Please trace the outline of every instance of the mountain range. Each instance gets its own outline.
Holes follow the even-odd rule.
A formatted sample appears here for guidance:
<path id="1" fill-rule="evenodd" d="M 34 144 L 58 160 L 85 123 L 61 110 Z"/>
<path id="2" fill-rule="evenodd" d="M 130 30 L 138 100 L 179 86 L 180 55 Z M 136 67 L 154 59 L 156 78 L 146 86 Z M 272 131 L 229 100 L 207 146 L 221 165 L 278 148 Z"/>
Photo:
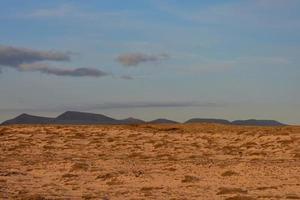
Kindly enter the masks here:
<path id="1" fill-rule="evenodd" d="M 80 124 L 84 125 L 101 124 L 112 124 L 116 125 L 121 124 L 143 124 L 147 123 L 154 124 L 176 124 L 180 122 L 178 122 L 166 119 L 162 119 L 162 118 L 150 121 L 144 121 L 139 119 L 133 118 L 128 118 L 119 120 L 100 114 L 89 113 L 72 111 L 67 111 L 60 115 L 55 118 L 43 117 L 39 116 L 35 116 L 27 114 L 22 114 L 12 119 L 3 122 L 2 125 L 25 124 Z M 284 126 L 285 124 L 279 122 L 274 120 L 258 120 L 254 119 L 244 120 L 229 121 L 224 119 L 198 118 L 193 118 L 183 123 L 212 123 L 230 125 L 236 125 L 259 126 Z"/>

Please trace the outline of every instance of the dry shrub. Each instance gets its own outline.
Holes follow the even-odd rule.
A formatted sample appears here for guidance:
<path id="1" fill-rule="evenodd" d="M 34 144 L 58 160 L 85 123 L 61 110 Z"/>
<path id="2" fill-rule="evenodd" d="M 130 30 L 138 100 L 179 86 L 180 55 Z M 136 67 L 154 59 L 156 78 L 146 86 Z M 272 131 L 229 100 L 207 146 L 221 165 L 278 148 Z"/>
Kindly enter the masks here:
<path id="1" fill-rule="evenodd" d="M 161 187 L 143 187 L 139 190 L 146 192 L 147 191 L 157 190 L 164 189 Z"/>
<path id="2" fill-rule="evenodd" d="M 249 196 L 245 196 L 237 195 L 235 196 L 226 198 L 225 200 L 255 200 L 255 198 Z"/>
<path id="3" fill-rule="evenodd" d="M 294 156 L 294 158 L 300 158 L 300 153 L 296 153 Z"/>
<path id="4" fill-rule="evenodd" d="M 62 174 L 62 178 L 67 178 L 65 179 L 71 178 L 75 178 L 79 176 L 75 174 L 73 174 L 68 173 L 63 175 Z"/>
<path id="5" fill-rule="evenodd" d="M 155 149 L 165 146 L 164 145 L 163 143 L 162 143 L 158 143 L 153 146 Z"/>
<path id="6" fill-rule="evenodd" d="M 123 182 L 118 180 L 117 178 L 113 178 L 112 180 L 111 178 L 111 181 L 106 182 L 106 184 L 111 186 L 116 185 L 122 185 L 123 183 Z"/>
<path id="7" fill-rule="evenodd" d="M 87 171 L 89 169 L 89 165 L 85 163 L 76 163 L 72 165 L 71 170 L 72 171 L 81 171 L 79 170 Z"/>
<path id="8" fill-rule="evenodd" d="M 273 189 L 277 189 L 279 188 L 275 186 L 271 186 L 269 187 L 259 187 L 255 189 L 260 190 L 264 190 Z"/>
<path id="9" fill-rule="evenodd" d="M 158 130 L 163 131 L 168 131 L 166 132 L 173 131 L 177 131 L 182 130 L 180 128 L 172 127 L 168 128 L 161 128 Z"/>
<path id="10" fill-rule="evenodd" d="M 300 197 L 295 194 L 288 194 L 286 197 L 286 199 L 300 199 Z"/>
<path id="11" fill-rule="evenodd" d="M 24 198 L 26 200 L 47 200 L 47 198 L 39 194 L 35 194 Z"/>
<path id="12" fill-rule="evenodd" d="M 173 172 L 177 170 L 177 169 L 173 167 L 168 167 L 170 168 L 165 168 L 165 170 L 172 171 Z"/>
<path id="13" fill-rule="evenodd" d="M 186 175 L 182 181 L 180 182 L 185 183 L 189 183 L 198 182 L 200 179 L 199 178 L 194 176 Z"/>
<path id="14" fill-rule="evenodd" d="M 103 175 L 99 175 L 95 178 L 98 179 L 100 179 L 104 181 L 108 179 L 110 179 L 114 177 L 116 175 L 112 173 L 108 173 Z"/>
<path id="15" fill-rule="evenodd" d="M 236 172 L 231 170 L 227 170 L 229 171 L 226 171 L 220 175 L 224 177 L 227 176 L 233 176 L 238 175 L 240 174 Z"/>
<path id="16" fill-rule="evenodd" d="M 115 141 L 115 138 L 107 138 L 107 142 L 109 142 L 110 143 Z"/>
<path id="17" fill-rule="evenodd" d="M 219 189 L 219 193 L 218 191 L 217 195 L 230 194 L 240 193 L 245 194 L 247 193 L 247 190 L 244 190 L 240 188 L 230 188 L 222 187 L 220 188 Z"/>
<path id="18" fill-rule="evenodd" d="M 2 136 L 6 133 L 8 133 L 10 129 L 6 127 L 5 127 L 1 129 L 0 130 L 0 136 Z"/>

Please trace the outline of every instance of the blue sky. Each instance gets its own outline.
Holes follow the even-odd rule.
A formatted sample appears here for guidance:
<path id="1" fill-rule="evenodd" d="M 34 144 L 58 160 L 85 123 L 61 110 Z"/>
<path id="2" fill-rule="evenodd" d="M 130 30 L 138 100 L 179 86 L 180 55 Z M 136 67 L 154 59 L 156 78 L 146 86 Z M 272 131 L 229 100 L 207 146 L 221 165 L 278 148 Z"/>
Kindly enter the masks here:
<path id="1" fill-rule="evenodd" d="M 299 0 L 222 0 L 206 1 L 196 0 L 182 1 L 168 0 L 164 1 L 154 0 L 88 0 L 43 0 L 1 0 L 0 12 L 0 121 L 25 112 L 32 114 L 54 116 L 66 110 L 75 110 L 102 113 L 118 118 L 132 116 L 148 120 L 160 117 L 183 121 L 193 117 L 210 117 L 231 119 L 263 118 L 274 119 L 293 124 L 300 124 L 300 5 Z"/>

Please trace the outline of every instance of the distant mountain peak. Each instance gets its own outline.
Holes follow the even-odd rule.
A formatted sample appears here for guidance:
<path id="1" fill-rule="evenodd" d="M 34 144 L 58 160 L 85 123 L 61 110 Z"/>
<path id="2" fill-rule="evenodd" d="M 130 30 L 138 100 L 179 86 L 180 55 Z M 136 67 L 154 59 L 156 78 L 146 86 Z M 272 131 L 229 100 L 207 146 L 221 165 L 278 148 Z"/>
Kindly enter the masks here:
<path id="1" fill-rule="evenodd" d="M 209 123 L 224 124 L 231 124 L 231 122 L 227 120 L 223 119 L 206 118 L 205 118 L 193 118 L 189 120 L 184 123 Z"/>
<path id="2" fill-rule="evenodd" d="M 73 117 L 88 116 L 103 116 L 107 117 L 107 116 L 100 114 L 90 113 L 86 112 L 72 111 L 67 111 L 63 113 L 56 118 L 62 117 L 60 118 L 65 117 Z"/>
<path id="3" fill-rule="evenodd" d="M 171 120 L 163 118 L 159 118 L 154 120 L 148 122 L 148 123 L 155 124 L 177 124 L 178 122 Z"/>
<path id="4" fill-rule="evenodd" d="M 44 117 L 31 115 L 24 113 L 15 118 L 6 121 L 2 123 L 3 125 L 16 124 L 47 124 L 52 122 L 53 118 Z"/>
<path id="5" fill-rule="evenodd" d="M 284 124 L 275 120 L 261 120 L 253 119 L 249 119 L 247 120 L 236 120 L 231 123 L 234 125 L 241 125 L 258 126 L 283 126 L 287 124 Z"/>
<path id="6" fill-rule="evenodd" d="M 139 120 L 139 119 L 131 117 L 129 117 L 125 119 L 123 120 Z"/>
<path id="7" fill-rule="evenodd" d="M 23 113 L 18 116 L 30 116 L 30 115 L 26 113 Z"/>
<path id="8" fill-rule="evenodd" d="M 57 123 L 66 124 L 116 124 L 117 122 L 118 121 L 112 118 L 101 114 L 97 114 L 84 112 L 71 111 L 67 111 L 57 117 L 54 121 Z"/>
<path id="9" fill-rule="evenodd" d="M 141 124 L 146 122 L 144 121 L 136 118 L 131 117 L 121 120 L 119 120 L 120 124 Z"/>
<path id="10" fill-rule="evenodd" d="M 19 118 L 30 117 L 34 115 L 30 115 L 26 113 L 23 113 L 21 114 L 15 118 Z"/>

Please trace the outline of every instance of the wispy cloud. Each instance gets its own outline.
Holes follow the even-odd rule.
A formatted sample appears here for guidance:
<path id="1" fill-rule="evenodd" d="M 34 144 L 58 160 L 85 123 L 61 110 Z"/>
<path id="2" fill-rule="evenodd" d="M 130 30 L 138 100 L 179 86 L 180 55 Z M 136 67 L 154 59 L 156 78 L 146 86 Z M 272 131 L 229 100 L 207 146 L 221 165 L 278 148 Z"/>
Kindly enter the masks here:
<path id="1" fill-rule="evenodd" d="M 181 107 L 213 107 L 220 106 L 219 104 L 208 102 L 186 102 L 170 101 L 167 101 L 163 102 L 133 102 L 111 103 L 107 103 L 95 105 L 91 105 L 91 108 L 97 109 L 105 109 L 128 108 L 156 108 Z"/>
<path id="2" fill-rule="evenodd" d="M 123 75 L 119 77 L 122 79 L 129 80 L 133 80 L 134 78 L 132 76 L 128 75 Z"/>
<path id="3" fill-rule="evenodd" d="M 34 10 L 30 13 L 27 14 L 28 17 L 47 18 L 54 17 L 64 17 L 73 14 L 76 10 L 74 6 L 64 4 L 54 8 L 42 8 L 35 10 Z"/>
<path id="4" fill-rule="evenodd" d="M 297 5 L 298 4 L 299 6 L 299 1 L 297 0 L 256 0 L 252 1 L 258 6 L 262 6 L 270 8 L 278 8 L 289 7 L 293 7 Z"/>
<path id="5" fill-rule="evenodd" d="M 300 19 L 294 14 L 298 13 L 298 9 L 300 5 L 300 1 L 296 0 L 246 0 L 244 1 L 230 1 L 217 4 L 212 4 L 204 6 L 194 7 L 189 9 L 178 7 L 178 5 L 161 1 L 157 2 L 157 7 L 162 11 L 182 19 L 203 24 L 224 25 L 228 26 L 272 28 L 278 28 L 289 27 L 294 28 L 299 26 Z"/>
<path id="6" fill-rule="evenodd" d="M 97 103 L 93 104 L 92 103 L 72 105 L 62 105 L 53 107 L 49 106 L 36 106 L 33 108 L 18 108 L 10 109 L 8 108 L 4 109 L 0 109 L 1 112 L 50 112 L 48 111 L 55 112 L 60 112 L 68 110 L 85 111 L 105 110 L 122 109 L 135 109 L 158 108 L 178 108 L 201 107 L 222 107 L 227 104 L 221 103 L 208 102 L 186 101 L 188 102 L 180 101 L 159 101 L 161 102 L 155 101 L 145 101 L 143 102 L 106 102 L 98 104 Z"/>
<path id="7" fill-rule="evenodd" d="M 62 76 L 81 77 L 85 77 L 83 76 L 92 77 L 100 77 L 109 75 L 110 74 L 97 69 L 89 68 L 84 68 L 68 69 L 64 69 L 56 68 L 45 65 L 41 65 L 41 67 L 34 67 L 37 65 L 31 65 L 33 66 L 28 65 L 27 67 L 23 65 L 22 64 L 22 69 L 24 69 L 24 67 L 30 70 L 31 71 L 38 71 L 45 74 L 49 74 L 58 76 Z"/>
<path id="8" fill-rule="evenodd" d="M 169 59 L 170 57 L 169 55 L 165 53 L 159 54 L 154 55 L 154 54 L 135 53 L 127 53 L 125 54 L 119 55 L 116 60 L 123 65 L 128 67 L 137 66 L 140 64 L 145 63 L 158 62 Z"/>
<path id="9" fill-rule="evenodd" d="M 98 69 L 92 68 L 84 68 L 66 69 L 62 69 L 57 67 L 53 67 L 44 62 L 54 61 L 58 62 L 67 61 L 71 61 L 70 53 L 66 53 L 53 51 L 41 51 L 24 48 L 13 47 L 0 45 L 0 67 L 8 67 L 16 69 L 19 71 L 36 71 L 41 73 L 54 75 L 58 76 L 87 77 L 100 77 L 109 75 L 109 73 L 104 72 Z"/>
<path id="10" fill-rule="evenodd" d="M 79 20 L 77 19 L 90 20 L 98 20 L 105 19 L 103 20 L 112 19 L 110 20 L 117 19 L 123 19 L 129 15 L 130 14 L 126 11 L 106 11 L 96 12 L 89 10 L 85 10 L 79 7 L 72 4 L 63 4 L 52 7 L 50 7 L 38 8 L 27 13 L 20 14 L 20 17 L 34 19 L 42 20 L 45 19 L 74 19 Z"/>
<path id="11" fill-rule="evenodd" d="M 278 67 L 282 66 L 283 67 L 289 65 L 293 63 L 289 58 L 277 56 L 269 56 L 271 57 L 265 56 L 266 57 L 260 56 L 248 56 L 243 57 L 237 57 L 232 59 L 224 60 L 219 60 L 203 59 L 199 61 L 196 63 L 190 65 L 188 64 L 184 66 L 180 67 L 177 67 L 177 70 L 186 73 L 193 73 L 211 72 L 218 71 L 231 70 L 235 68 L 249 68 L 260 67 L 258 68 L 267 67 Z"/>
<path id="12" fill-rule="evenodd" d="M 237 63 L 241 65 L 245 64 L 247 65 L 251 64 L 260 65 L 287 65 L 291 63 L 291 62 L 288 58 L 276 56 L 277 57 L 273 56 L 267 57 L 266 55 L 265 57 L 259 56 L 249 56 L 247 57 L 241 57 L 236 59 L 236 63 Z"/>
<path id="13" fill-rule="evenodd" d="M 144 101 L 146 102 L 107 102 L 100 104 L 90 104 L 74 105 L 72 106 L 68 105 L 63 105 L 57 108 L 61 110 L 74 110 L 87 111 L 96 110 L 115 109 L 122 109 L 151 108 L 170 108 L 191 107 L 216 107 L 223 106 L 223 105 L 215 103 L 209 102 L 184 102 L 176 101 L 154 102 L 148 101 L 150 102 Z"/>

